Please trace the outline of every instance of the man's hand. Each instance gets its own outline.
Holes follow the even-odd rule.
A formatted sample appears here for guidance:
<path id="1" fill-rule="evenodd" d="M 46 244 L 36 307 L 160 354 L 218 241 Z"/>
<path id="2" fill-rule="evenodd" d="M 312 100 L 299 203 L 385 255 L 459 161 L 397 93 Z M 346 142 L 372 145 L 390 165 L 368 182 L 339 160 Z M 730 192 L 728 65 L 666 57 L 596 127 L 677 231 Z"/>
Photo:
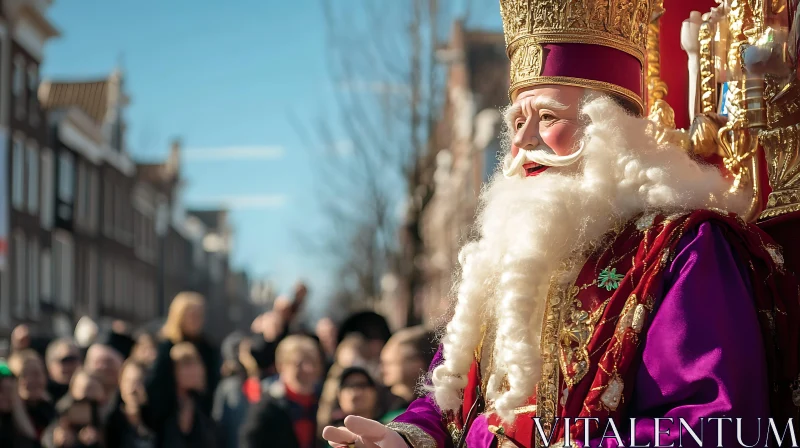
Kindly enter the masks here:
<path id="1" fill-rule="evenodd" d="M 338 428 L 329 426 L 324 428 L 322 435 L 333 447 L 346 447 L 352 444 L 357 448 L 408 448 L 407 444 L 399 434 L 387 428 L 382 424 L 376 421 L 356 416 L 348 416 L 344 421 L 345 427 Z"/>

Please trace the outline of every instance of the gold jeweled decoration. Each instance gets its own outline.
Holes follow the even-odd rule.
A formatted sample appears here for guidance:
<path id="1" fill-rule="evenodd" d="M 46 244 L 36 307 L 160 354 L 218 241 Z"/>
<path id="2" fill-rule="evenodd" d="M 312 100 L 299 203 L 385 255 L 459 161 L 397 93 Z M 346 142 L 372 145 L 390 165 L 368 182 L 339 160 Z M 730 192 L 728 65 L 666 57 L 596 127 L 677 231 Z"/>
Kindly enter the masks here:
<path id="1" fill-rule="evenodd" d="M 796 76 L 796 68 L 792 62 L 791 75 L 787 78 L 780 79 L 775 76 L 767 76 L 765 93 L 767 129 L 761 132 L 759 136 L 766 160 L 769 180 L 772 191 L 769 195 L 766 206 L 759 216 L 759 220 L 765 220 L 786 214 L 800 211 L 800 84 Z M 800 26 L 794 17 L 791 26 L 793 30 Z"/>
<path id="2" fill-rule="evenodd" d="M 582 43 L 606 46 L 625 52 L 637 58 L 644 68 L 648 32 L 647 25 L 651 16 L 652 4 L 660 0 L 499 0 L 508 56 L 511 62 L 511 74 L 510 97 L 519 88 L 551 83 L 577 85 L 618 94 L 628 98 L 643 109 L 642 99 L 634 92 L 612 84 L 584 79 L 540 76 L 542 68 L 542 43 Z"/>
<path id="3" fill-rule="evenodd" d="M 668 92 L 667 84 L 660 78 L 661 70 L 660 43 L 660 19 L 664 12 L 663 0 L 656 0 L 653 4 L 653 9 L 651 13 L 651 20 L 647 29 L 647 48 L 646 57 L 647 74 L 646 74 L 648 98 L 648 109 L 652 112 L 657 100 L 663 100 Z"/>
<path id="4" fill-rule="evenodd" d="M 701 113 L 712 113 L 716 112 L 717 100 L 717 89 L 714 62 L 713 45 L 714 31 L 714 27 L 710 20 L 704 20 L 700 27 L 699 33 L 700 53 L 700 67 Z"/>
<path id="5" fill-rule="evenodd" d="M 769 194 L 766 208 L 759 217 L 762 220 L 788 213 L 800 211 L 800 123 L 764 131 L 760 136 L 767 160 L 770 184 L 774 190 Z"/>
<path id="6" fill-rule="evenodd" d="M 731 0 L 728 24 L 730 35 L 727 63 L 730 72 L 737 74 L 736 78 L 728 79 L 728 88 L 727 109 L 729 116 L 728 124 L 719 131 L 718 136 L 724 155 L 724 165 L 734 178 L 731 192 L 745 191 L 750 199 L 748 210 L 741 217 L 749 222 L 755 221 L 762 209 L 760 184 L 760 160 L 758 156 L 758 130 L 750 128 L 752 119 L 758 117 L 757 111 L 748 111 L 748 95 L 753 96 L 753 84 L 746 79 L 742 51 L 756 39 L 764 20 L 755 17 L 762 12 L 753 6 L 759 1 Z"/>

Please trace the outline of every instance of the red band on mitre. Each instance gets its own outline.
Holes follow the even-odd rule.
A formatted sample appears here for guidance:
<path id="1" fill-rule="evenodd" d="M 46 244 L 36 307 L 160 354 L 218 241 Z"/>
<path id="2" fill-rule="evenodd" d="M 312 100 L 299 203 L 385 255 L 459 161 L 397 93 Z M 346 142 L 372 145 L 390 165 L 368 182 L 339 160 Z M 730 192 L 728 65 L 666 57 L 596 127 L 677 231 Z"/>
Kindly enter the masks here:
<path id="1" fill-rule="evenodd" d="M 515 87 L 515 89 L 533 85 L 552 84 L 572 84 L 603 91 L 621 96 L 643 108 L 643 66 L 636 57 L 624 51 L 603 45 L 576 43 L 542 43 L 542 68 L 539 78 Z"/>

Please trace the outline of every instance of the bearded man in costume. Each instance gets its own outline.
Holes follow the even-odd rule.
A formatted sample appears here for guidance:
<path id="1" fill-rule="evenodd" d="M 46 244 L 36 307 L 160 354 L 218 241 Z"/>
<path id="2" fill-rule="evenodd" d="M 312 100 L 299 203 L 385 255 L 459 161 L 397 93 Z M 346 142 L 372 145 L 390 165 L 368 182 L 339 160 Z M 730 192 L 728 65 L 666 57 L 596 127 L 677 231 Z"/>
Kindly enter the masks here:
<path id="1" fill-rule="evenodd" d="M 511 69 L 511 106 L 506 109 L 508 150 L 501 169 L 482 194 L 476 228 L 479 238 L 463 247 L 453 318 L 446 328 L 430 375 L 429 393 L 387 426 L 354 416 L 345 420 L 346 427 L 325 429 L 323 435 L 333 446 L 382 447 L 524 447 L 553 446 L 642 446 L 740 446 L 766 443 L 766 419 L 775 417 L 780 432 L 796 413 L 790 383 L 797 378 L 798 292 L 796 281 L 783 267 L 780 247 L 761 231 L 738 217 L 748 206 L 746 198 L 730 193 L 730 184 L 716 167 L 700 164 L 682 149 L 658 139 L 658 126 L 643 117 L 643 74 L 646 28 L 653 6 L 647 1 L 586 0 L 574 2 L 500 0 Z M 702 419 L 723 418 L 712 425 Z"/>

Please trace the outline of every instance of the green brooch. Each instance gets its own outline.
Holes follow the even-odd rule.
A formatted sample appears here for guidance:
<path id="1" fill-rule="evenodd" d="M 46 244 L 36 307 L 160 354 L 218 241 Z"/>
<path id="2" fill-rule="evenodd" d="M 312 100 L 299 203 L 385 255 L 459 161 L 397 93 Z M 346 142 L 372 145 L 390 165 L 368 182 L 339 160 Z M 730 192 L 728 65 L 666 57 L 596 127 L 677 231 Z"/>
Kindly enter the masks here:
<path id="1" fill-rule="evenodd" d="M 604 288 L 608 291 L 614 290 L 618 288 L 622 279 L 624 278 L 624 275 L 618 274 L 616 272 L 616 268 L 611 269 L 605 268 L 599 273 L 598 280 L 598 287 Z"/>

